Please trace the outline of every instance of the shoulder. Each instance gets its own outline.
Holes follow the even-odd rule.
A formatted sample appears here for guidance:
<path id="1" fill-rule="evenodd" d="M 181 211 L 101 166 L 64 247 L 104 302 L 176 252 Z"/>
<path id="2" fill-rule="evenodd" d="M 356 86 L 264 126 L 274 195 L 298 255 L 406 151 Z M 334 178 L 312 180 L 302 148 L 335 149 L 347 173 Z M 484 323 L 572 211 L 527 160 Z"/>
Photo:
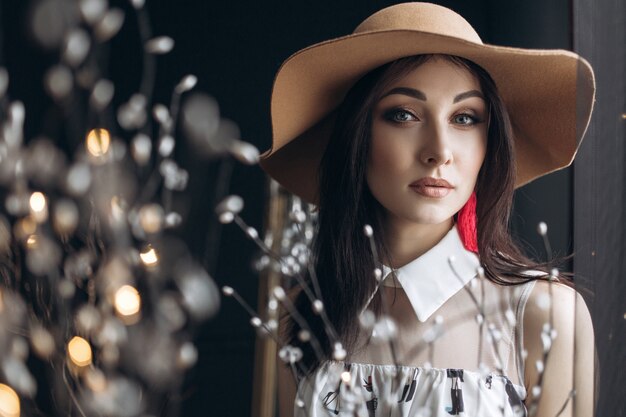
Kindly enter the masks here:
<path id="1" fill-rule="evenodd" d="M 523 319 L 525 333 L 538 333 L 550 331 L 555 338 L 560 334 L 564 336 L 573 336 L 576 330 L 584 330 L 588 327 L 592 332 L 590 313 L 582 296 L 574 288 L 559 282 L 550 282 L 546 280 L 540 279 L 535 281 L 533 288 L 529 295 Z"/>
<path id="2" fill-rule="evenodd" d="M 576 321 L 591 317 L 589 311 L 583 298 L 576 290 L 569 286 L 558 281 L 548 282 L 550 281 L 538 278 L 529 294 L 524 316 L 524 324 L 533 327 L 542 327 L 551 320 L 556 330 L 557 326 L 563 330 L 567 330 L 574 327 Z"/>
<path id="3" fill-rule="evenodd" d="M 542 398 L 538 404 L 539 410 L 548 413 L 557 413 L 575 387 L 579 394 L 576 403 L 580 402 L 581 409 L 586 409 L 590 401 L 585 401 L 593 390 L 588 381 L 573 381 L 594 374 L 594 336 L 590 313 L 583 298 L 576 290 L 565 284 L 538 279 L 529 295 L 523 318 L 523 333 L 524 347 L 527 357 L 524 373 L 525 386 L 533 399 Z"/>

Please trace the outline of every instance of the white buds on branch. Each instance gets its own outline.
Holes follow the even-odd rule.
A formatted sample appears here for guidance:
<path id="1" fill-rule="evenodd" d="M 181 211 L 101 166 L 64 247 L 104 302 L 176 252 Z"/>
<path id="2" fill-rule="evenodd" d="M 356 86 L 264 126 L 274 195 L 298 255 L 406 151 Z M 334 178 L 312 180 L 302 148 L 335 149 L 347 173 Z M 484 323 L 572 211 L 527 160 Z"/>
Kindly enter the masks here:
<path id="1" fill-rule="evenodd" d="M 144 47 L 146 52 L 157 55 L 169 53 L 173 49 L 174 45 L 174 40 L 167 36 L 161 36 L 149 40 Z"/>
<path id="2" fill-rule="evenodd" d="M 539 222 L 537 227 L 537 231 L 539 235 L 544 236 L 547 234 L 547 224 L 544 222 Z"/>
<path id="3" fill-rule="evenodd" d="M 181 80 L 176 86 L 174 90 L 176 94 L 182 94 L 185 92 L 189 91 L 195 87 L 197 83 L 198 79 L 195 75 L 189 74 L 182 78 Z"/>
<path id="4" fill-rule="evenodd" d="M 89 101 L 91 106 L 97 111 L 101 111 L 108 106 L 112 99 L 114 94 L 114 85 L 110 80 L 102 79 L 97 81 L 92 90 L 91 96 Z"/>
<path id="5" fill-rule="evenodd" d="M 106 11 L 104 15 L 96 24 L 94 28 L 94 32 L 97 40 L 100 42 L 106 42 L 117 34 L 121 28 L 124 22 L 125 16 L 124 12 L 118 8 L 113 8 Z"/>
<path id="6" fill-rule="evenodd" d="M 143 8 L 145 4 L 145 0 L 131 0 L 131 3 L 133 7 L 137 10 L 139 10 Z"/>

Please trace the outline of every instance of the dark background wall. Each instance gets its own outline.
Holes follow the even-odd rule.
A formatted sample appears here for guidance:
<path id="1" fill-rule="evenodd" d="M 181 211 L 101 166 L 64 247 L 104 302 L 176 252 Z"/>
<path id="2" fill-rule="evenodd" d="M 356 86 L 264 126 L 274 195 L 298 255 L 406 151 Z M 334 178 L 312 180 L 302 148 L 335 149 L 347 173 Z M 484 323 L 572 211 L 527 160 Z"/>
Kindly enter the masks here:
<path id="1" fill-rule="evenodd" d="M 603 1 L 599 5 L 583 0 L 573 0 L 574 42 L 575 49 L 590 60 L 596 70 L 596 95 L 595 114 L 589 127 L 588 138 L 581 146 L 574 167 L 574 240 L 575 244 L 574 273 L 579 282 L 589 283 L 594 292 L 595 299 L 591 304 L 598 356 L 600 360 L 600 388 L 598 399 L 597 415 L 626 416 L 626 398 L 616 392 L 614 387 L 626 386 L 626 373 L 622 371 L 626 362 L 626 264 L 626 152 L 626 51 L 626 4 L 622 1 Z"/>
<path id="2" fill-rule="evenodd" d="M 347 34 L 366 17 L 378 9 L 398 2 L 372 1 L 262 2 L 258 1 L 216 2 L 201 0 L 147 0 L 154 34 L 172 36 L 177 44 L 169 55 L 158 58 L 156 101 L 166 102 L 173 87 L 184 74 L 196 74 L 199 79 L 198 89 L 214 96 L 219 102 L 222 114 L 238 123 L 243 138 L 264 150 L 270 146 L 269 99 L 273 77 L 281 62 L 298 49 L 326 39 Z M 172 410 L 187 416 L 250 416 L 250 406 L 255 335 L 248 323 L 248 316 L 231 300 L 224 300 L 220 314 L 202 328 L 197 339 L 200 354 L 198 366 L 193 370 L 179 398 L 173 398 Z M 249 263 L 256 249 L 235 226 L 227 226 L 218 232 L 212 209 L 216 177 L 222 168 L 220 162 L 199 160 L 182 143 L 176 156 L 190 172 L 189 190 L 177 196 L 181 207 L 186 207 L 186 220 L 180 232 L 197 258 L 208 260 L 208 268 L 219 285 L 231 285 L 255 307 L 259 282 Z M 569 0 L 540 1 L 459 0 L 435 2 L 453 9 L 465 17 L 476 29 L 485 43 L 534 48 L 572 48 L 572 8 Z M 572 172 L 568 169 L 536 181 L 517 191 L 512 229 L 534 257 L 544 259 L 546 255 L 535 232 L 538 221 L 547 222 L 553 249 L 562 256 L 572 251 Z M 2 62 L 12 75 L 11 97 L 23 100 L 27 109 L 28 139 L 41 129 L 41 114 L 48 103 L 41 99 L 41 87 L 32 83 L 42 78 L 42 69 L 51 57 L 37 49 L 29 39 L 24 27 L 25 0 L 2 0 Z M 112 42 L 110 77 L 117 83 L 115 102 L 123 102 L 138 88 L 140 59 L 136 22 L 127 17 L 126 27 Z M 266 180 L 260 168 L 235 165 L 229 192 L 242 195 L 247 203 L 242 215 L 253 227 L 262 228 Z M 221 238 L 219 247 L 206 248 L 206 235 L 211 231 Z M 110 0 L 111 4 L 130 10 L 127 2 Z"/>

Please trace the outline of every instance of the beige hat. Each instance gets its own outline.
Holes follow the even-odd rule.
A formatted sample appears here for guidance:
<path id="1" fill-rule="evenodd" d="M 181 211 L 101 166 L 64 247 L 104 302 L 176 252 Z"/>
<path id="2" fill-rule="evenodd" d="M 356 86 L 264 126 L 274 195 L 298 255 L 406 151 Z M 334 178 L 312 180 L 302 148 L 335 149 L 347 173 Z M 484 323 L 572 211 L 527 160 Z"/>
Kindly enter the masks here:
<path id="1" fill-rule="evenodd" d="M 310 202 L 317 202 L 319 164 L 332 130 L 335 110 L 358 79 L 376 67 L 403 57 L 432 53 L 453 55 L 469 59 L 484 68 L 495 81 L 511 119 L 517 162 L 517 188 L 547 173 L 566 167 L 571 164 L 589 123 L 594 102 L 595 82 L 593 70 L 585 59 L 567 50 L 524 49 L 483 44 L 477 33 L 463 17 L 449 9 L 435 4 L 414 2 L 395 5 L 379 11 L 365 20 L 349 35 L 319 43 L 296 52 L 283 63 L 275 78 L 271 99 L 271 115 L 273 134 L 272 148 L 261 155 L 261 167 L 287 189 Z"/>

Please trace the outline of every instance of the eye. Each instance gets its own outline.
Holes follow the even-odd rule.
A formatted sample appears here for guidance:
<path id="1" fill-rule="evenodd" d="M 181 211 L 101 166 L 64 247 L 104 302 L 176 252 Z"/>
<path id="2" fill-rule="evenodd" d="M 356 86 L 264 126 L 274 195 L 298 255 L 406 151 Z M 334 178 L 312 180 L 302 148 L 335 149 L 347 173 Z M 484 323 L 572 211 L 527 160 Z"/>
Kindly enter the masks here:
<path id="1" fill-rule="evenodd" d="M 459 124 L 465 126 L 470 126 L 475 124 L 479 122 L 479 119 L 467 113 L 463 113 L 454 116 L 453 120 Z"/>
<path id="2" fill-rule="evenodd" d="M 384 118 L 387 120 L 398 123 L 402 123 L 407 122 L 412 120 L 416 120 L 416 116 L 415 116 L 410 112 L 404 109 L 392 109 L 384 114 Z"/>

